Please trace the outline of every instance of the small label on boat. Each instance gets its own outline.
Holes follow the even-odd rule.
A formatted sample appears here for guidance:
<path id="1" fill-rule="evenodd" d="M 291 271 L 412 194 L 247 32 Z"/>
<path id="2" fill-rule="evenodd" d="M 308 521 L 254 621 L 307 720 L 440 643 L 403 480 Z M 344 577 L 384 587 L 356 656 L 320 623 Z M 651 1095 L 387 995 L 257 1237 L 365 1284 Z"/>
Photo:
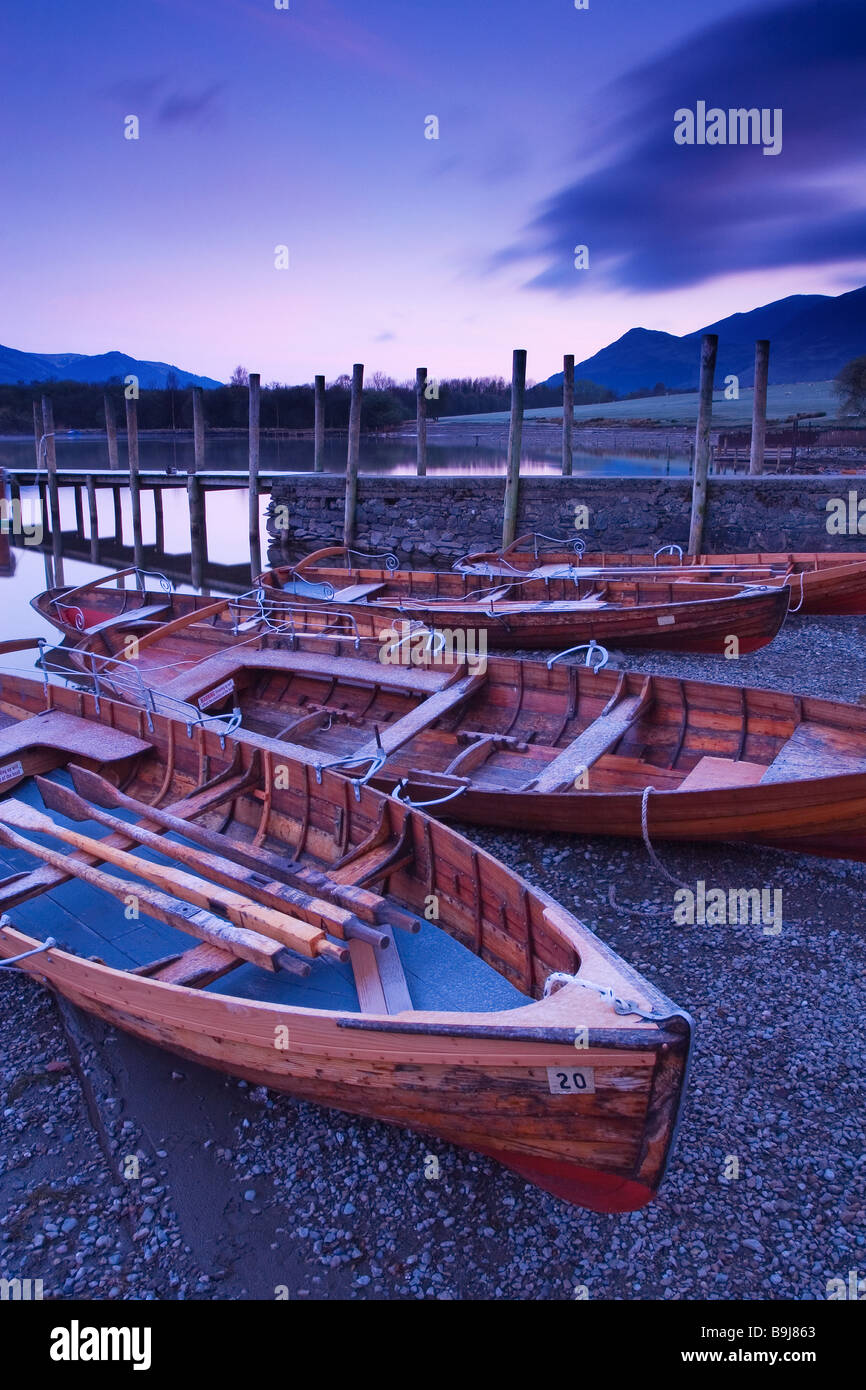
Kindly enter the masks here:
<path id="1" fill-rule="evenodd" d="M 234 690 L 233 681 L 229 679 L 200 697 L 198 702 L 201 709 L 207 708 L 214 704 L 219 702 L 232 694 Z"/>
<path id="2" fill-rule="evenodd" d="M 23 776 L 23 768 L 21 762 L 17 761 L 0 768 L 0 785 Z"/>
<path id="3" fill-rule="evenodd" d="M 657 621 L 658 625 L 673 625 L 675 622 L 675 617 L 671 615 L 658 616 Z"/>
<path id="4" fill-rule="evenodd" d="M 594 1094 L 595 1090 L 594 1068 L 557 1067 L 547 1067 L 549 1089 L 552 1095 Z"/>

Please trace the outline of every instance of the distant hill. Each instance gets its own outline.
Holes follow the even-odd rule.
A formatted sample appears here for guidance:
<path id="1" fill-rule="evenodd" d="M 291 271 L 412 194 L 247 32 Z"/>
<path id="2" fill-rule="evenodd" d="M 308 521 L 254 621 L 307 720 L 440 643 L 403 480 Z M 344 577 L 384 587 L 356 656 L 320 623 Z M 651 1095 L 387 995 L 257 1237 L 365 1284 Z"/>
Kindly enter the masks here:
<path id="1" fill-rule="evenodd" d="M 709 331 L 720 335 L 715 383 L 721 385 L 726 375 L 736 374 L 742 387 L 753 384 L 754 343 L 757 338 L 770 338 L 770 383 L 778 384 L 832 379 L 847 361 L 866 352 L 866 286 L 839 296 L 794 295 L 748 312 L 735 314 L 681 337 L 637 327 L 575 367 L 576 378 L 586 378 L 623 394 L 663 382 L 669 390 L 690 390 L 698 387 L 700 338 Z M 562 385 L 562 372 L 550 377 L 544 385 Z"/>
<path id="2" fill-rule="evenodd" d="M 65 354 L 40 354 L 24 352 L 0 345 L 0 384 L 8 385 L 55 380 L 70 380 L 91 384 L 96 384 L 133 375 L 138 376 L 141 389 L 164 389 L 172 372 L 178 387 L 199 386 L 206 388 L 214 388 L 224 384 L 210 378 L 192 374 L 166 363 L 139 360 L 116 350 L 99 355 Z"/>

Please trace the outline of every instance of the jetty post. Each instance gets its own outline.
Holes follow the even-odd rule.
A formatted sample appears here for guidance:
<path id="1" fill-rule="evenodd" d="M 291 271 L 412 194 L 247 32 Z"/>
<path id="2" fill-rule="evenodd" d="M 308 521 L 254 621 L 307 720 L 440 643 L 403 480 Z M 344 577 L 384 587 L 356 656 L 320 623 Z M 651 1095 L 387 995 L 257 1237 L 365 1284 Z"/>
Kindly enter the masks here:
<path id="1" fill-rule="evenodd" d="M 755 358 L 752 426 L 749 471 L 750 476 L 763 473 L 765 448 L 766 424 L 766 413 L 770 340 L 757 340 L 755 346 Z"/>
<path id="2" fill-rule="evenodd" d="M 325 375 L 315 375 L 314 402 L 314 472 L 323 472 L 325 432 Z"/>
<path id="3" fill-rule="evenodd" d="M 95 478 L 90 471 L 87 478 L 86 489 L 88 502 L 90 562 L 98 565 L 99 559 L 98 513 Z"/>
<path id="4" fill-rule="evenodd" d="M 573 461 L 574 392 L 574 373 L 575 359 L 573 354 L 565 354 L 563 361 L 563 421 L 562 444 L 562 476 L 572 477 Z"/>
<path id="5" fill-rule="evenodd" d="M 260 417 L 260 373 L 249 373 L 249 483 L 248 488 L 249 510 L 249 533 L 251 576 L 254 581 L 261 572 L 261 560 L 259 506 Z"/>
<path id="6" fill-rule="evenodd" d="M 41 399 L 42 413 L 42 421 L 47 469 L 48 491 L 52 544 L 52 554 L 55 585 L 62 586 L 64 582 L 62 544 L 62 528 L 57 477 L 55 428 L 52 400 L 44 394 Z"/>
<path id="7" fill-rule="evenodd" d="M 356 539 L 358 475 L 360 452 L 360 437 L 364 368 L 364 364 L 354 364 L 353 371 L 348 439 L 344 521 L 344 545 L 349 546 L 353 545 Z"/>
<path id="8" fill-rule="evenodd" d="M 133 535 L 134 566 L 139 569 L 143 569 L 143 551 L 139 462 L 139 450 L 137 400 L 133 397 L 127 397 L 125 401 L 129 471 L 129 485 Z"/>
<path id="9" fill-rule="evenodd" d="M 119 466 L 116 416 L 113 402 L 108 392 L 104 392 L 104 408 L 109 466 L 110 470 L 117 470 Z M 114 510 L 114 532 L 116 545 L 122 545 L 122 506 L 120 490 L 118 486 L 113 486 L 111 490 Z"/>
<path id="10" fill-rule="evenodd" d="M 33 400 L 33 407 L 34 434 L 35 442 L 36 464 L 37 474 L 42 467 L 42 459 L 41 442 L 43 434 L 43 430 L 40 406 L 38 401 Z"/>
<path id="11" fill-rule="evenodd" d="M 526 349 L 515 349 L 513 353 L 511 404 L 506 485 L 504 502 L 502 546 L 507 547 L 515 539 L 518 509 L 520 465 L 526 376 L 527 354 Z"/>
<path id="12" fill-rule="evenodd" d="M 714 379 L 718 345 L 718 334 L 704 334 L 701 345 L 699 401 L 695 440 L 691 514 L 688 553 L 695 556 L 701 553 L 707 501 L 707 476 L 710 457 L 710 436 Z"/>
<path id="13" fill-rule="evenodd" d="M 187 469 L 187 489 L 190 529 L 191 581 L 193 588 L 201 592 L 207 555 L 205 503 L 202 487 L 198 474 L 203 471 L 205 464 L 205 425 L 202 387 L 192 387 L 193 413 L 193 432 L 194 454 L 192 465 Z"/>
<path id="14" fill-rule="evenodd" d="M 418 367 L 416 371 L 416 402 L 417 436 L 416 468 L 417 476 L 426 476 L 427 468 L 427 424 L 426 395 L 427 367 Z"/>

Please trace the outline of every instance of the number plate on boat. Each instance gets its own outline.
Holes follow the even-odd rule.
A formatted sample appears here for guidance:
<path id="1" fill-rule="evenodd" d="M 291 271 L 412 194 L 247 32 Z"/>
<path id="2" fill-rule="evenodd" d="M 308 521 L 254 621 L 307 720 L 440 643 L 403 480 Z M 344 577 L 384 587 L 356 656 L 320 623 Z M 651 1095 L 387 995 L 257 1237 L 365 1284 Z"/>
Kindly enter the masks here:
<path id="1" fill-rule="evenodd" d="M 673 625 L 675 622 L 675 617 L 671 615 L 658 616 L 657 621 L 658 625 Z"/>
<path id="2" fill-rule="evenodd" d="M 566 1068 L 548 1067 L 547 1071 L 549 1090 L 553 1095 L 591 1094 L 595 1092 L 594 1068 L 578 1068 L 570 1067 Z"/>
<path id="3" fill-rule="evenodd" d="M 23 776 L 23 768 L 21 762 L 16 761 L 7 765 L 0 769 L 0 784 L 4 783 Z"/>
<path id="4" fill-rule="evenodd" d="M 201 709 L 205 709 L 231 695 L 234 690 L 233 681 L 229 679 L 200 697 L 198 702 Z"/>

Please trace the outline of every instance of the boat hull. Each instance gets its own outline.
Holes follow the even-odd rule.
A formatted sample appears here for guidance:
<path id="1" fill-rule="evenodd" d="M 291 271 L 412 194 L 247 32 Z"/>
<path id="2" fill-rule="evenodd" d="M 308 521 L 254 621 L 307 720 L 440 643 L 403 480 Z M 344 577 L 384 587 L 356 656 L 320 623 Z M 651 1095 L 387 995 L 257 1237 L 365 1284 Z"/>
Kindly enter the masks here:
<path id="1" fill-rule="evenodd" d="M 668 1153 L 685 1076 L 690 1028 L 686 1015 L 675 1015 L 666 1029 L 649 1028 L 644 1046 L 635 1046 L 634 1031 L 608 1032 L 603 1045 L 575 1051 L 573 1042 L 548 1042 L 489 1035 L 470 1037 L 423 1031 L 379 1031 L 371 1020 L 307 1010 L 287 1010 L 148 980 L 54 950 L 23 962 L 21 967 L 83 1010 L 143 1040 L 193 1062 L 334 1109 L 398 1125 L 490 1156 L 561 1199 L 602 1212 L 632 1211 L 651 1201 Z M 551 1095 L 547 1068 L 570 1072 L 577 1066 L 593 1073 L 593 1095 Z M 9 928 L 0 928 L 0 957 L 17 954 L 39 943 Z M 288 1047 L 278 1050 L 274 1039 L 288 1027 Z"/>

